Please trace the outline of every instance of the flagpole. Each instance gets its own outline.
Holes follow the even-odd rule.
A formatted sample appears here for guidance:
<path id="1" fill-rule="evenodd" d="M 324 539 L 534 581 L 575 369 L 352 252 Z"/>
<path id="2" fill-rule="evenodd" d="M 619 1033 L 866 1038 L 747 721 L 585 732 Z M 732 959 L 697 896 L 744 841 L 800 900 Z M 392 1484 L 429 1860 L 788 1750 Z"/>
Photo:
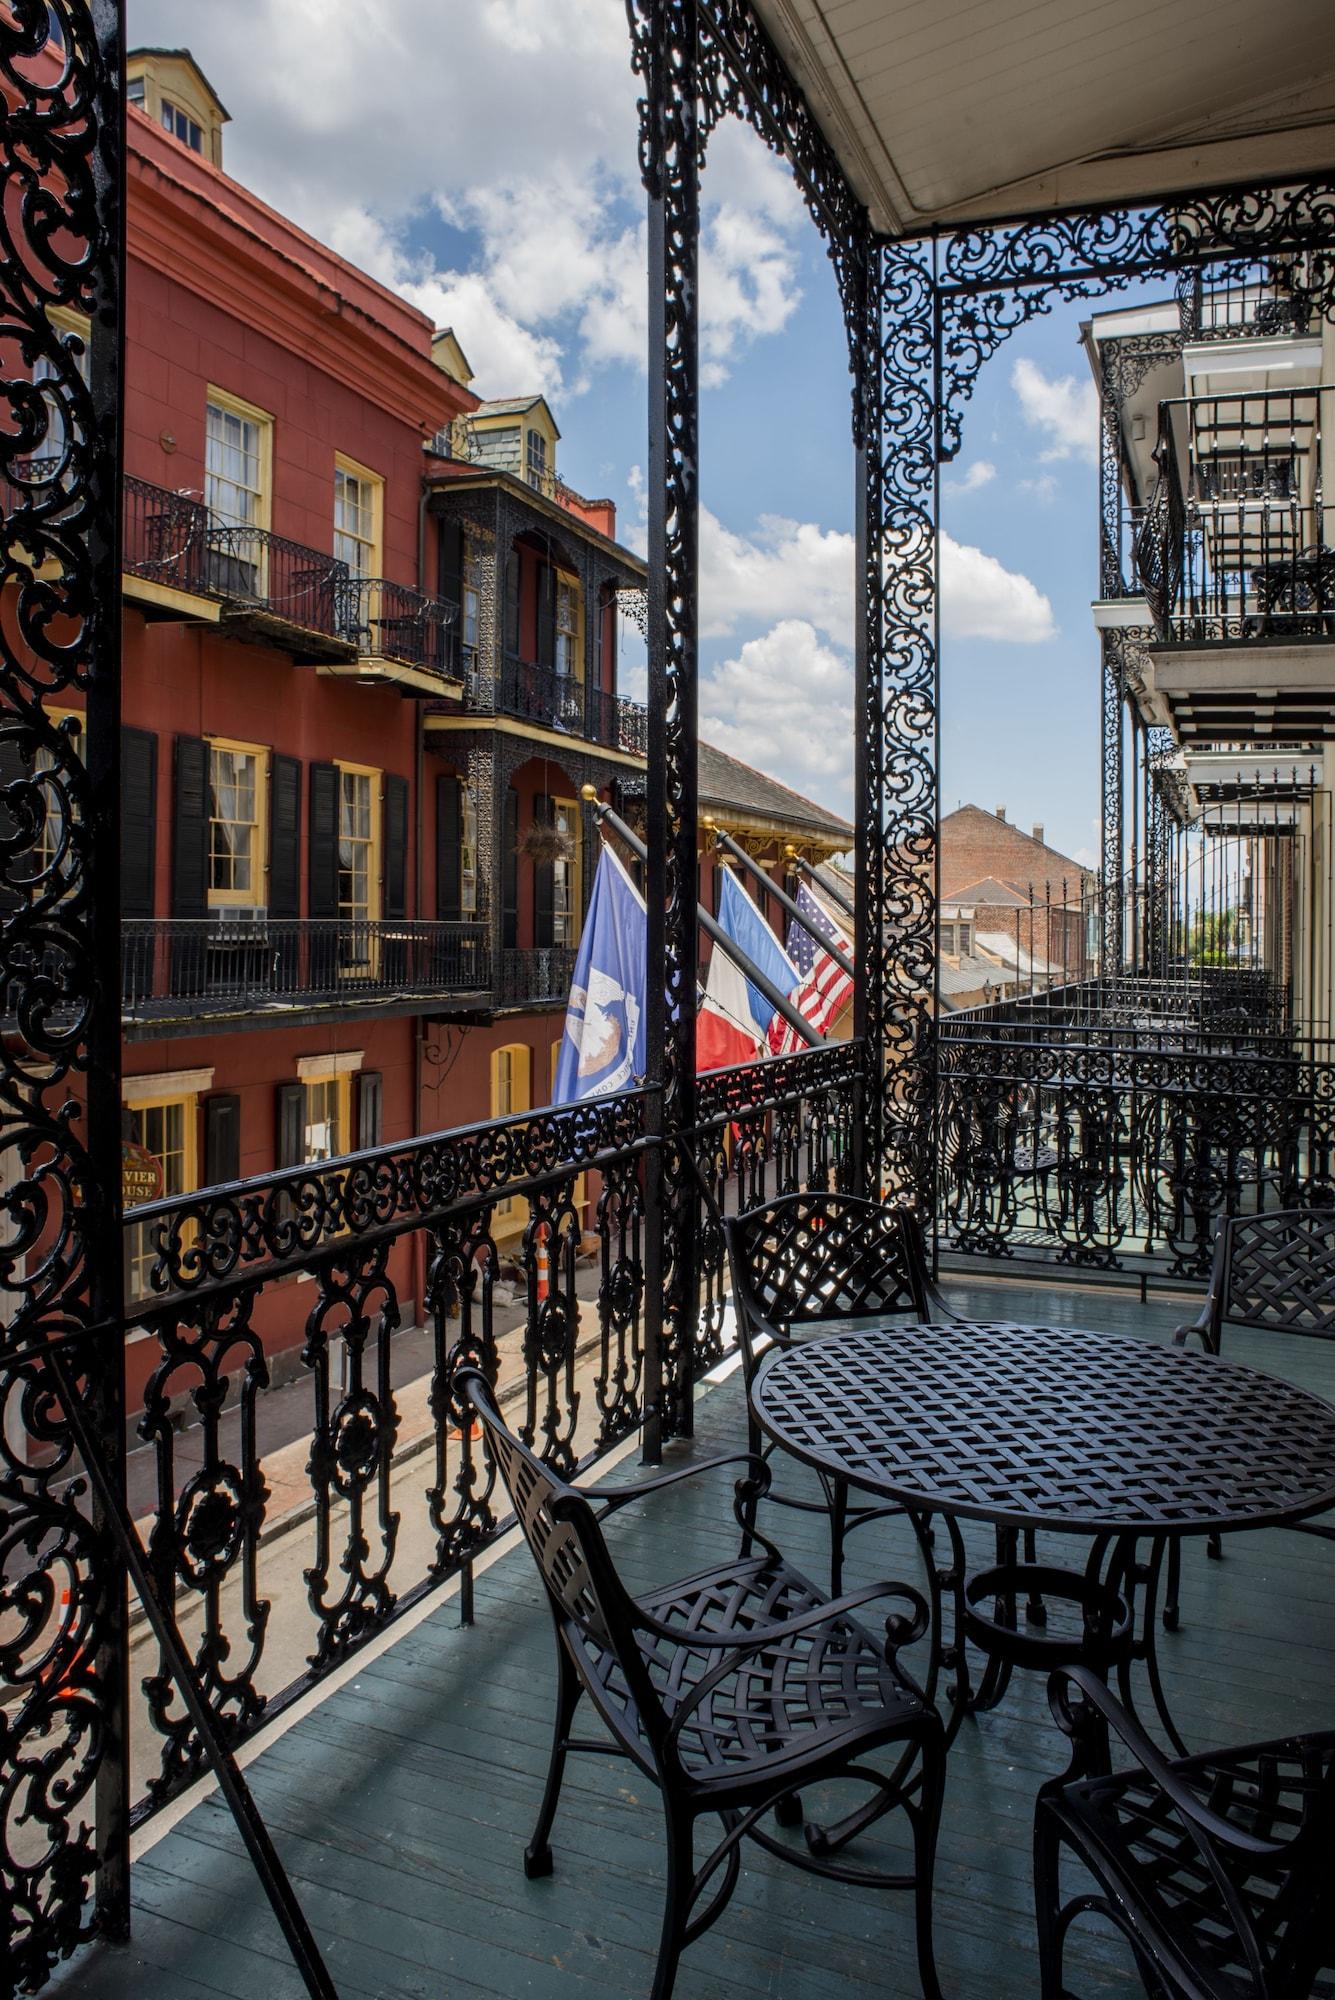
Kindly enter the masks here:
<path id="1" fill-rule="evenodd" d="M 855 919 L 855 907 L 834 885 L 828 882 L 801 856 L 793 845 L 785 846 L 785 853 L 795 867 L 825 896 L 847 914 L 850 919 Z"/>
<path id="2" fill-rule="evenodd" d="M 705 818 L 704 823 L 713 833 L 716 846 L 741 863 L 779 903 L 789 916 L 808 932 L 817 948 L 828 953 L 842 972 L 851 980 L 856 978 L 852 962 L 841 948 L 831 939 L 812 929 L 809 919 L 799 907 L 745 851 L 735 840 L 709 818 Z"/>
<path id="3" fill-rule="evenodd" d="M 698 922 L 705 932 L 809 1047 L 824 1046 L 824 1040 L 787 997 L 778 989 L 701 904 L 697 903 Z M 586 785 L 580 794 L 592 807 L 600 826 L 605 823 L 617 834 L 637 859 L 647 865 L 648 853 L 646 846 L 617 813 L 598 797 L 595 786 Z"/>

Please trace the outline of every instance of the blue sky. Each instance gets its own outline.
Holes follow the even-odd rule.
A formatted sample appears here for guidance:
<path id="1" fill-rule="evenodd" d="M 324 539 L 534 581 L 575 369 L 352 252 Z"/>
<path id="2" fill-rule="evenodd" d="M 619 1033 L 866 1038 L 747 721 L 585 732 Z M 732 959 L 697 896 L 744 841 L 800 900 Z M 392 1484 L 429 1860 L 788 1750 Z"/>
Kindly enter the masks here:
<path id="1" fill-rule="evenodd" d="M 130 41 L 191 47 L 233 116 L 224 141 L 229 172 L 459 333 L 486 395 L 544 389 L 563 432 L 558 468 L 574 487 L 617 500 L 623 539 L 642 543 L 645 436 L 643 200 L 637 179 L 635 99 L 620 0 L 327 0 L 129 0 Z M 702 731 L 714 742 L 840 810 L 851 805 L 852 460 L 845 342 L 831 267 L 786 173 L 751 134 L 732 124 L 714 136 L 704 189 L 702 472 Z M 942 804 L 998 805 L 1086 862 L 1096 849 L 1098 656 L 1088 608 L 1096 583 L 1095 417 L 1087 366 L 1077 344 L 1081 304 L 1026 327 L 983 371 L 945 494 Z"/>

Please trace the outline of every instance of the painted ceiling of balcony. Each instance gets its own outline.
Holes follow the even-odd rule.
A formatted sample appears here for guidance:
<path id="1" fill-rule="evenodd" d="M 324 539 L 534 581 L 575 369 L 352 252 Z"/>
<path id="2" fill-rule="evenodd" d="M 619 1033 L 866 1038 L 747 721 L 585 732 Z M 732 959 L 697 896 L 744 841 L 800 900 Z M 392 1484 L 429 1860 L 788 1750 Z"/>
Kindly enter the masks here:
<path id="1" fill-rule="evenodd" d="M 754 0 L 878 228 L 895 235 L 1082 204 L 1119 203 L 1229 182 L 1335 170 L 1335 23 L 1328 0 Z"/>

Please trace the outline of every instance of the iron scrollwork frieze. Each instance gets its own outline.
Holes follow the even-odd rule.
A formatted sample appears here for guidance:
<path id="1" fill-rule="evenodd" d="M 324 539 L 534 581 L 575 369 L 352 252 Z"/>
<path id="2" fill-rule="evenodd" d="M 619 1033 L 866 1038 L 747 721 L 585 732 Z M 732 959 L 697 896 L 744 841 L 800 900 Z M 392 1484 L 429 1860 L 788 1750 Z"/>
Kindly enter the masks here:
<path id="1" fill-rule="evenodd" d="M 0 272 L 0 360 L 5 408 L 0 463 L 6 520 L 0 572 L 8 606 L 0 641 L 0 945 L 6 1024 L 0 1067 L 5 1113 L 0 1291 L 8 1315 L 0 1332 L 0 1678 L 8 1692 L 0 1726 L 0 1990 L 36 1989 L 94 1925 L 122 1935 L 129 1918 L 123 1801 L 125 1621 L 121 1566 L 75 1459 L 68 1427 L 41 1361 L 4 1361 L 54 1335 L 114 1318 L 119 1306 L 119 985 L 114 968 L 117 896 L 119 344 L 122 199 L 119 9 L 108 0 L 14 0 L 0 23 L 0 77 L 7 105 L 0 140 L 5 246 Z M 114 1485 L 122 1478 L 121 1355 L 106 1339 L 79 1358 L 80 1397 Z M 82 705 L 87 713 L 84 739 L 47 709 Z M 65 313 L 89 323 L 89 336 L 61 330 Z"/>
<path id="2" fill-rule="evenodd" d="M 981 367 L 1012 333 L 1060 301 L 1093 298 L 1141 280 L 1173 277 L 1184 268 L 1228 261 L 1237 264 L 1289 251 L 1328 250 L 1335 239 L 1335 184 L 1326 182 L 1268 185 L 1193 195 L 1143 208 L 1070 212 L 1016 223 L 961 230 L 941 237 L 940 290 L 941 393 L 937 445 L 943 461 L 954 457 L 960 447 L 963 413 Z M 1311 304 L 1327 318 L 1335 314 L 1335 260 L 1326 258 Z"/>

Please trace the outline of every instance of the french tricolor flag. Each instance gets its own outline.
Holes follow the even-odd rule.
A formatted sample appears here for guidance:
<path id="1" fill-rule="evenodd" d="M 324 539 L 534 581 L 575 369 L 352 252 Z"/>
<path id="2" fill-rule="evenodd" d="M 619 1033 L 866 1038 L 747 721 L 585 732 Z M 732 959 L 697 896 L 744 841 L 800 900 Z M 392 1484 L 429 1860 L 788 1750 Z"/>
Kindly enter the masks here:
<path id="1" fill-rule="evenodd" d="M 696 1072 L 748 1063 L 769 1052 L 768 1037 L 776 1010 L 716 943 L 712 951 L 705 991 L 696 1026 Z M 789 994 L 799 983 L 799 973 L 752 900 L 742 890 L 729 869 L 722 870 L 718 922 L 756 968 L 782 993 Z"/>

